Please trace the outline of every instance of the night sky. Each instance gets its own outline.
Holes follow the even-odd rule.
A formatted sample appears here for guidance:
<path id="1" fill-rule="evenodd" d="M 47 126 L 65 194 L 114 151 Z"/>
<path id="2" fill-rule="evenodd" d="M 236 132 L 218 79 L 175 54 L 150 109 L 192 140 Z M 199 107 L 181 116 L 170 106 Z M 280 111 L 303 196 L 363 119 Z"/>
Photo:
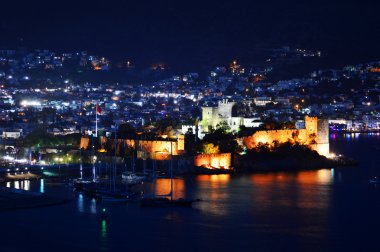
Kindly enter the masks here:
<path id="1" fill-rule="evenodd" d="M 243 55 L 258 47 L 275 47 L 284 45 L 324 50 L 335 60 L 350 63 L 380 59 L 380 23 L 378 19 L 379 2 L 373 1 L 348 1 L 340 3 L 330 3 L 333 1 L 282 1 L 278 0 L 254 1 L 185 1 L 93 1 L 89 2 L 85 1 L 51 1 L 47 2 L 29 1 L 1 1 L 0 28 L 1 35 L 0 48 L 45 48 L 63 51 L 84 50 L 118 59 L 132 59 L 143 64 L 161 60 L 174 64 L 203 63 L 216 58 L 226 58 Z"/>

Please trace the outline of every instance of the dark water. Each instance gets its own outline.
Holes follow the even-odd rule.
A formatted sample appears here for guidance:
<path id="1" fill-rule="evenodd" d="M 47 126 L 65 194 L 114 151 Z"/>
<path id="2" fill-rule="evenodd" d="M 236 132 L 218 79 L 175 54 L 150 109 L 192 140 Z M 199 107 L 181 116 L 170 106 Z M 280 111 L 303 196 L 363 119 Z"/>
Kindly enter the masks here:
<path id="1" fill-rule="evenodd" d="M 380 251 L 378 243 L 380 223 L 380 189 L 368 183 L 368 179 L 376 173 L 376 168 L 380 169 L 380 152 L 379 147 L 380 135 L 354 135 L 347 137 L 340 135 L 331 138 L 331 150 L 336 153 L 341 153 L 360 160 L 360 166 L 353 168 L 322 169 L 317 171 L 303 171 L 295 173 L 274 173 L 247 175 L 204 175 L 175 180 L 175 197 L 186 197 L 201 198 L 205 201 L 197 203 L 193 209 L 141 209 L 137 203 L 123 204 L 103 204 L 71 192 L 69 188 L 58 184 L 50 184 L 43 181 L 25 182 L 17 186 L 35 191 L 71 195 L 75 198 L 71 203 L 59 206 L 22 210 L 0 212 L 1 224 L 0 251 L 95 251 L 99 250 L 124 251 L 342 251 Z M 169 184 L 169 180 L 159 180 L 157 186 L 158 192 L 165 193 Z M 107 220 L 101 220 L 101 210 L 104 206 L 107 210 Z"/>

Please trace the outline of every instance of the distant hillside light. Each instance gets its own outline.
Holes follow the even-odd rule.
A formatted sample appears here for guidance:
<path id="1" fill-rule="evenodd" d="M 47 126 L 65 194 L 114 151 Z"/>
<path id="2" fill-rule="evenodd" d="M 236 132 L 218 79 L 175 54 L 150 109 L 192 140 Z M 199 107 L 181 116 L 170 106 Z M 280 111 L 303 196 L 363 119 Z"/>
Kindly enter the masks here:
<path id="1" fill-rule="evenodd" d="M 41 103 L 38 101 L 32 100 L 28 101 L 30 100 L 24 100 L 22 101 L 21 101 L 20 105 L 24 107 L 36 107 L 41 106 Z"/>

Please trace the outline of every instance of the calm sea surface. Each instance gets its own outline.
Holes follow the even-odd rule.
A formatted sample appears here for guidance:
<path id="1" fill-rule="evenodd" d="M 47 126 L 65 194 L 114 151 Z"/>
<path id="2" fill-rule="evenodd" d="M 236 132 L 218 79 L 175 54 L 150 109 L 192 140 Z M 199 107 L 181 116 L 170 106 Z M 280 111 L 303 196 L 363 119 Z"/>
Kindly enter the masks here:
<path id="1" fill-rule="evenodd" d="M 141 209 L 137 203 L 121 204 L 105 204 L 72 192 L 70 188 L 61 184 L 48 183 L 44 180 L 11 182 L 8 186 L 55 194 L 66 195 L 74 199 L 71 203 L 59 206 L 12 211 L 0 211 L 0 251 L 191 251 L 371 251 L 380 251 L 379 243 L 380 215 L 380 187 L 369 184 L 368 180 L 375 175 L 380 173 L 380 135 L 349 134 L 351 135 L 331 135 L 331 151 L 352 157 L 360 161 L 360 166 L 352 168 L 339 168 L 308 171 L 243 175 L 203 175 L 178 179 L 174 181 L 175 197 L 200 198 L 204 201 L 196 203 L 192 209 Z M 170 184 L 170 180 L 162 179 L 157 182 L 157 193 L 167 193 L 167 189 Z M 101 219 L 101 209 L 106 207 L 107 217 L 106 221 Z"/>

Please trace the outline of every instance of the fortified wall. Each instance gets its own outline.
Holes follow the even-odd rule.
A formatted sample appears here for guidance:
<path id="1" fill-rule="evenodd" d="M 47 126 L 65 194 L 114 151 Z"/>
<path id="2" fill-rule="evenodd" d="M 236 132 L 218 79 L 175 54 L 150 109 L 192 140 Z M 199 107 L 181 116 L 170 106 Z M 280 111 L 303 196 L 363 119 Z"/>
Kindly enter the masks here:
<path id="1" fill-rule="evenodd" d="M 177 139 L 173 140 L 172 139 L 164 140 L 145 140 L 123 139 L 117 139 L 117 148 L 123 145 L 130 147 L 137 150 L 137 154 L 138 158 L 146 158 L 158 160 L 163 160 L 170 159 L 170 155 L 180 155 L 184 153 L 184 135 L 179 135 Z M 80 147 L 82 148 L 87 149 L 89 144 L 89 138 L 82 137 Z M 107 143 L 107 141 L 114 141 L 113 139 L 109 139 L 105 137 L 100 137 L 100 144 L 103 145 Z"/>
<path id="2" fill-rule="evenodd" d="M 89 144 L 89 138 L 85 137 L 82 137 L 80 143 L 80 148 L 87 149 Z"/>
<path id="3" fill-rule="evenodd" d="M 138 151 L 139 157 L 143 157 L 142 156 L 144 152 L 147 156 L 147 157 L 151 159 L 162 160 L 169 159 L 171 154 L 177 156 L 175 155 L 180 155 L 184 153 L 184 138 L 180 138 L 176 140 L 178 141 L 172 140 L 134 140 L 128 139 L 124 140 L 126 145 L 135 149 Z"/>
<path id="4" fill-rule="evenodd" d="M 194 165 L 198 167 L 215 168 L 220 168 L 229 169 L 231 166 L 231 153 L 221 153 L 219 154 L 201 154 L 197 155 L 194 159 Z"/>
<path id="5" fill-rule="evenodd" d="M 305 116 L 305 129 L 283 130 L 273 130 L 259 131 L 255 132 L 252 136 L 244 137 L 243 142 L 248 149 L 256 148 L 260 144 L 273 144 L 273 142 L 281 143 L 290 142 L 294 143 L 298 143 L 302 145 L 308 145 L 312 149 L 317 151 L 320 155 L 329 156 L 329 132 L 328 121 L 323 119 L 318 119 L 317 117 L 313 117 Z"/>

